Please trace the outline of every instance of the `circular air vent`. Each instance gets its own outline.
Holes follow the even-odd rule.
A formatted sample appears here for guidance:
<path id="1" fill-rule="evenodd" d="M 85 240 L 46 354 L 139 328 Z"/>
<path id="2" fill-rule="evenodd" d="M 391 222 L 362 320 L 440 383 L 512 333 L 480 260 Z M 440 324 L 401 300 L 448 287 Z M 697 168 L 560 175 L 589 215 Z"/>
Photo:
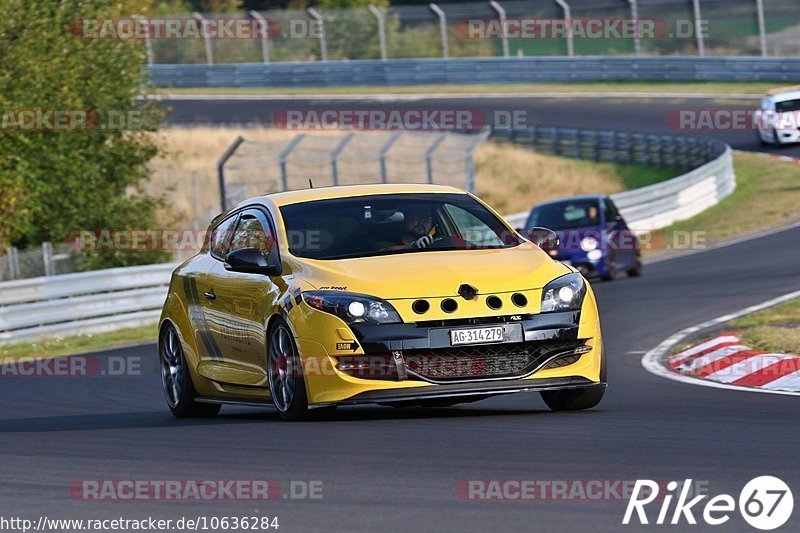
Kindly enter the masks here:
<path id="1" fill-rule="evenodd" d="M 447 298 L 441 302 L 441 309 L 447 313 L 451 313 L 457 310 L 458 306 L 457 302 L 451 298 Z"/>
<path id="2" fill-rule="evenodd" d="M 417 314 L 424 314 L 429 310 L 430 306 L 429 302 L 425 300 L 415 300 L 412 305 L 412 310 Z"/>
<path id="3" fill-rule="evenodd" d="M 502 306 L 502 300 L 497 296 L 494 295 L 487 297 L 486 302 L 487 306 L 494 310 L 499 310 Z"/>
<path id="4" fill-rule="evenodd" d="M 512 302 L 518 307 L 524 307 L 527 305 L 528 301 L 524 294 L 520 293 L 514 293 L 511 298 Z"/>

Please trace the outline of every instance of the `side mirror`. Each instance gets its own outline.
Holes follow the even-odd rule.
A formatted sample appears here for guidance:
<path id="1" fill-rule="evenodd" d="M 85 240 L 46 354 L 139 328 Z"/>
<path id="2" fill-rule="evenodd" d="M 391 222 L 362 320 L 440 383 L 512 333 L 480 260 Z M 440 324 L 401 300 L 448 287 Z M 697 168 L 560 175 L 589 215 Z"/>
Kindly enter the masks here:
<path id="1" fill-rule="evenodd" d="M 227 254 L 224 265 L 225 269 L 234 272 L 260 274 L 271 276 L 275 276 L 281 274 L 281 268 L 279 264 L 271 264 L 272 262 L 267 260 L 260 251 L 254 248 L 245 248 L 233 251 Z"/>
<path id="2" fill-rule="evenodd" d="M 559 243 L 559 239 L 556 233 L 548 228 L 538 227 L 527 229 L 527 238 L 532 242 L 541 248 L 544 252 L 549 252 L 557 250 Z"/>

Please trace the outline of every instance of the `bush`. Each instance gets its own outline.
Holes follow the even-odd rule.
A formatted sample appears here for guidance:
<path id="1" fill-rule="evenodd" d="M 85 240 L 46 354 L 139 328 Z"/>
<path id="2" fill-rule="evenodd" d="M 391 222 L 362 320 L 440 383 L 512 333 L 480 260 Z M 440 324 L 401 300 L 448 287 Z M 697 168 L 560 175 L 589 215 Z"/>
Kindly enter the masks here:
<path id="1" fill-rule="evenodd" d="M 75 31 L 80 29 L 79 19 L 106 18 L 129 16 L 125 4 L 98 0 L 3 0 L 0 4 L 0 106 L 3 122 L 0 138 L 0 246 L 34 247 L 44 241 L 61 242 L 78 229 L 123 228 L 145 228 L 153 226 L 162 200 L 146 195 L 141 188 L 148 177 L 147 162 L 159 152 L 152 135 L 162 116 L 156 104 L 137 102 L 145 87 L 145 51 L 142 41 L 80 38 Z M 84 112 L 88 127 L 77 123 L 64 128 L 45 126 L 36 132 L 21 125 L 22 111 L 38 113 Z M 149 252 L 119 256 L 102 254 L 88 257 L 86 263 L 93 268 L 152 262 L 165 259 L 164 253 Z M 103 126 L 112 115 L 118 118 L 143 118 L 142 125 L 123 124 L 110 127 Z M 91 127 L 95 119 L 99 121 L 99 127 Z"/>

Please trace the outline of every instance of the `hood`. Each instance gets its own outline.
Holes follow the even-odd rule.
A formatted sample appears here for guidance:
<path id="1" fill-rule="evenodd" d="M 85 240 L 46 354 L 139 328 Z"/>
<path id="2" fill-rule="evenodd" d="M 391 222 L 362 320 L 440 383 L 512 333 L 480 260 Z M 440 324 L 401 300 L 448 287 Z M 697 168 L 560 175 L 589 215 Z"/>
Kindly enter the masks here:
<path id="1" fill-rule="evenodd" d="M 333 289 L 365 294 L 387 299 L 430 298 L 456 296 L 460 284 L 469 284 L 476 288 L 481 295 L 541 288 L 556 277 L 571 272 L 566 266 L 552 260 L 535 245 L 526 242 L 514 248 L 487 250 L 451 251 L 429 251 L 339 260 L 317 260 L 293 258 L 299 271 L 297 275 L 318 289 Z"/>

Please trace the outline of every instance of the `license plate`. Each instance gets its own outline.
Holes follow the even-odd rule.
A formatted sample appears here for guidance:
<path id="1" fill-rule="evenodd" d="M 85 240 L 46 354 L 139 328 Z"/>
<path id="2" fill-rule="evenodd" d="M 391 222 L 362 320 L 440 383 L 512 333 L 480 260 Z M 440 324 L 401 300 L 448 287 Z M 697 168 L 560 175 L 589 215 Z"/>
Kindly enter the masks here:
<path id="1" fill-rule="evenodd" d="M 487 327 L 451 330 L 450 335 L 451 345 L 476 344 L 504 342 L 504 328 L 501 326 L 494 326 L 492 327 Z"/>

